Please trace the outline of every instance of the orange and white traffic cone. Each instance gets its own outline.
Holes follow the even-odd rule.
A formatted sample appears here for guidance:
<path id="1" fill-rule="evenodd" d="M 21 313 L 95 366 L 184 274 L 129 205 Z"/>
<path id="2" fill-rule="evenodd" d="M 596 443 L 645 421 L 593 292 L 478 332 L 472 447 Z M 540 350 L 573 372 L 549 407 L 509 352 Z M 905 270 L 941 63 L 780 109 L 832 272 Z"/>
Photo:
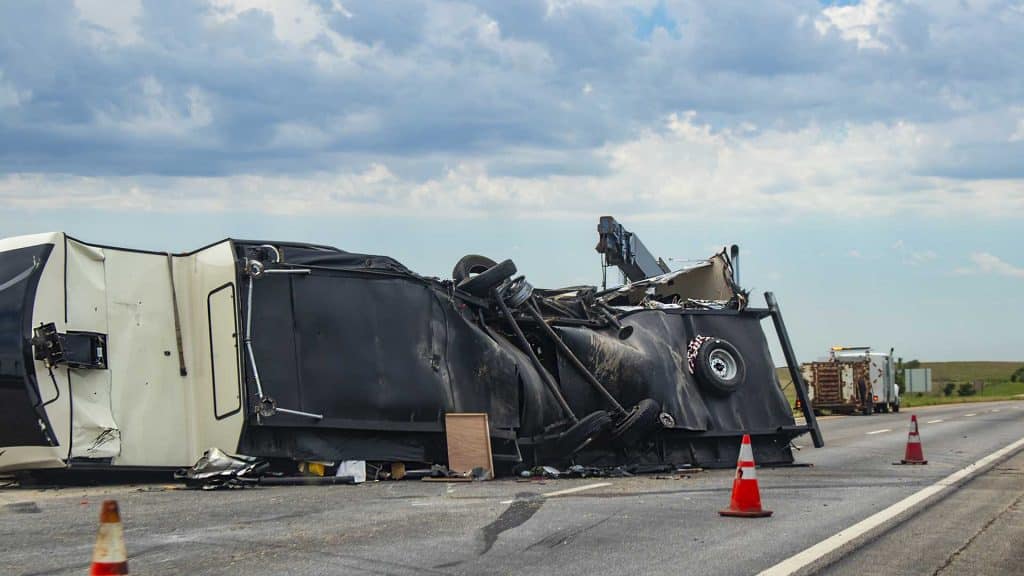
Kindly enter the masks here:
<path id="1" fill-rule="evenodd" d="M 905 455 L 899 464 L 915 464 L 922 465 L 927 464 L 927 460 L 923 457 L 923 451 L 919 433 L 916 415 L 912 415 L 910 424 L 907 445 L 906 443 Z"/>
<path id="2" fill-rule="evenodd" d="M 122 525 L 116 500 L 108 500 L 103 502 L 101 511 L 99 528 L 90 571 L 90 576 L 103 576 L 128 574 L 127 557 Z"/>
<path id="3" fill-rule="evenodd" d="M 755 466 L 749 434 L 745 434 L 742 439 L 739 455 L 736 474 L 734 479 L 730 505 L 728 509 L 719 511 L 721 516 L 742 517 L 766 517 L 772 515 L 772 511 L 763 509 L 760 498 Z"/>

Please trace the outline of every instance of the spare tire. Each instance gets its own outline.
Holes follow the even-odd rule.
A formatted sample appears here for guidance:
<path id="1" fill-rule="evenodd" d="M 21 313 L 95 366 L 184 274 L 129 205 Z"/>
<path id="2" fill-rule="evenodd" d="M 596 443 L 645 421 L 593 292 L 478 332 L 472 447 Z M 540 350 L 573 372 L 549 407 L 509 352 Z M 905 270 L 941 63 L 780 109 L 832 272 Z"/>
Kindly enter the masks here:
<path id="1" fill-rule="evenodd" d="M 479 274 L 498 264 L 490 258 L 479 255 L 471 254 L 463 257 L 457 262 L 452 272 L 452 278 L 456 284 L 458 284 L 473 275 Z"/>
<path id="2" fill-rule="evenodd" d="M 658 429 L 663 427 L 660 419 L 661 407 L 659 403 L 652 399 L 647 398 L 638 403 L 612 430 L 611 435 L 616 442 L 624 447 L 634 446 Z"/>
<path id="3" fill-rule="evenodd" d="M 602 410 L 597 410 L 580 419 L 571 427 L 560 435 L 555 443 L 555 449 L 561 456 L 570 456 L 583 449 L 613 423 L 608 413 Z"/>
<path id="4" fill-rule="evenodd" d="M 486 297 L 492 289 L 498 286 L 503 282 L 511 277 L 516 273 L 517 269 L 514 263 L 510 260 L 505 260 L 500 263 L 496 264 L 473 276 L 470 276 L 457 283 L 458 288 L 475 296 L 480 297 Z"/>
<path id="5" fill-rule="evenodd" d="M 699 350 L 695 364 L 695 372 L 699 380 L 709 391 L 721 395 L 728 395 L 735 391 L 745 380 L 745 363 L 738 349 L 726 340 L 715 338 L 704 343 Z"/>

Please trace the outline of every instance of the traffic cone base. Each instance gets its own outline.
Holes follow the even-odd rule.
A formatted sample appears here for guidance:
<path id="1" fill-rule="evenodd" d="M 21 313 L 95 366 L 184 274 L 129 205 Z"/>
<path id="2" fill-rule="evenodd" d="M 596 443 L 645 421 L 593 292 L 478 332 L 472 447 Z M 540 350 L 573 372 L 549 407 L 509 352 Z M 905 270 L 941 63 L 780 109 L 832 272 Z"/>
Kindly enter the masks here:
<path id="1" fill-rule="evenodd" d="M 725 510 L 720 510 L 719 513 L 721 516 L 732 517 L 746 517 L 751 518 L 764 517 L 768 517 L 772 515 L 773 511 L 763 509 L 759 511 L 743 511 L 727 509 Z"/>
<path id="2" fill-rule="evenodd" d="M 729 508 L 719 511 L 720 516 L 753 518 L 760 517 L 767 517 L 772 515 L 772 511 L 763 509 L 760 498 L 756 472 L 756 467 L 753 457 L 750 436 L 745 434 L 742 439 L 735 478 L 733 483 L 732 494 Z"/>
<path id="3" fill-rule="evenodd" d="M 113 500 L 103 501 L 100 517 L 100 522 L 90 570 L 90 576 L 104 576 L 128 574 L 127 556 L 123 533 L 117 502 Z"/>

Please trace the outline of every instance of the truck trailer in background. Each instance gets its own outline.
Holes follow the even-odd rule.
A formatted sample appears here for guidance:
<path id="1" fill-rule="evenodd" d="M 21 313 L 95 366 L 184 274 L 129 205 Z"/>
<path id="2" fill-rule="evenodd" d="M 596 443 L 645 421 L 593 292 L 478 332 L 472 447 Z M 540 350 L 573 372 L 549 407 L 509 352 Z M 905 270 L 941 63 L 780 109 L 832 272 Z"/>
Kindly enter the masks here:
<path id="1" fill-rule="evenodd" d="M 802 373 L 807 384 L 812 406 L 816 413 L 825 410 L 835 413 L 853 414 L 857 412 L 867 415 L 878 412 L 898 412 L 900 405 L 900 392 L 895 380 L 895 365 L 892 348 L 889 352 L 872 352 L 870 347 L 855 347 L 833 346 L 827 361 L 808 362 L 801 365 Z"/>

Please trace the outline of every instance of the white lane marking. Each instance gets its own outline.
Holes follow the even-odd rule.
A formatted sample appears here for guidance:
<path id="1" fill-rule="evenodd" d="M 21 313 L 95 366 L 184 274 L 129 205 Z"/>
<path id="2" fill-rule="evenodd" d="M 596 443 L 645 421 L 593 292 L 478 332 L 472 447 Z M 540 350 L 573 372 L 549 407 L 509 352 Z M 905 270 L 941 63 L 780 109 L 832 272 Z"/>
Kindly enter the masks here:
<path id="1" fill-rule="evenodd" d="M 992 409 L 991 412 L 996 413 L 1000 412 L 1000 409 Z"/>
<path id="2" fill-rule="evenodd" d="M 877 430 L 865 433 L 867 435 L 873 435 L 893 431 L 890 429 L 879 429 L 881 430 Z"/>
<path id="3" fill-rule="evenodd" d="M 613 485 L 609 482 L 600 482 L 602 483 L 597 483 L 585 485 L 547 493 L 540 494 L 539 497 L 543 498 L 547 498 L 560 496 L 577 493 L 583 491 Z M 510 500 L 501 501 L 501 504 L 510 504 L 515 501 L 514 499 Z"/>
<path id="4" fill-rule="evenodd" d="M 966 417 L 972 417 L 977 415 L 977 413 L 969 413 L 964 415 Z"/>
<path id="5" fill-rule="evenodd" d="M 945 421 L 942 419 L 936 419 L 925 422 L 930 424 L 933 423 L 940 423 Z"/>
<path id="6" fill-rule="evenodd" d="M 906 511 L 934 496 L 947 490 L 984 471 L 986 466 L 1024 446 L 1024 437 L 1001 449 L 930 485 L 883 510 L 788 558 L 761 572 L 758 576 L 785 576 L 793 574 L 831 553 L 857 538 L 895 518 Z"/>
<path id="7" fill-rule="evenodd" d="M 601 487 L 609 486 L 613 484 L 609 482 L 601 482 L 562 490 L 543 494 L 540 496 L 545 497 L 552 497 L 565 495 Z"/>

